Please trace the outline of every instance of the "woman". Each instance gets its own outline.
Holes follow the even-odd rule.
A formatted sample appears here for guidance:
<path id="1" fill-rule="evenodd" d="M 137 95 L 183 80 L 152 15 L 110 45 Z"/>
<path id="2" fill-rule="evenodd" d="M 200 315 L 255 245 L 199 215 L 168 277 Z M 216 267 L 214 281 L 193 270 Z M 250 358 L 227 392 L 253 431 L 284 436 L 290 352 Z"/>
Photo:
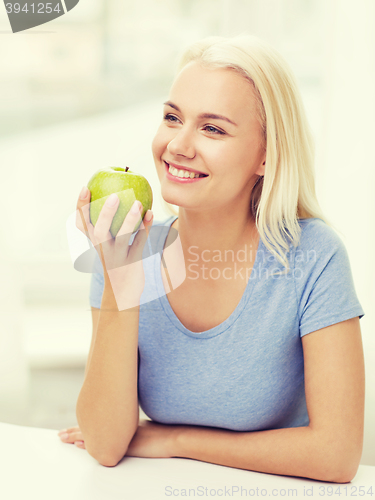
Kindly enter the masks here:
<path id="1" fill-rule="evenodd" d="M 76 205 L 81 216 L 76 223 L 95 244 L 101 259 L 93 277 L 90 297 L 93 319 L 93 337 L 84 381 L 77 403 L 77 427 L 66 430 L 65 442 L 77 443 L 105 466 L 115 466 L 124 455 L 143 457 L 184 457 L 242 469 L 336 482 L 348 482 L 356 475 L 362 451 L 364 416 L 364 363 L 359 320 L 364 314 L 355 292 L 345 246 L 321 213 L 315 194 L 312 138 L 295 80 L 283 58 L 263 41 L 245 34 L 231 38 L 209 37 L 192 45 L 184 53 L 164 109 L 164 117 L 151 146 L 165 202 L 179 206 L 178 214 L 152 225 L 163 232 L 149 233 L 152 221 L 145 221 L 129 247 L 129 237 L 140 215 L 129 213 L 115 241 L 108 231 L 119 201 L 114 194 L 114 205 L 105 207 L 94 229 L 88 218 L 89 192 Z M 165 257 L 154 265 L 143 259 L 148 232 L 152 246 Z M 139 421 L 138 402 L 152 421 Z M 181 253 L 173 242 L 173 230 L 178 231 Z"/>

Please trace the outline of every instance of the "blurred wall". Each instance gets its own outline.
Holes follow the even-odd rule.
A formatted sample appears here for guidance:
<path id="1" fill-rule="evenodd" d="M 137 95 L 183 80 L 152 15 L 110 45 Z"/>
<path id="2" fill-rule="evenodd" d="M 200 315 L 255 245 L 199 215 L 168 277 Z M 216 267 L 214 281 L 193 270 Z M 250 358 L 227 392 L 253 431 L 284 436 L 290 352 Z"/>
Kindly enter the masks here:
<path id="1" fill-rule="evenodd" d="M 158 96 L 166 91 L 174 73 L 174 62 L 178 53 L 186 44 L 207 35 L 228 35 L 247 30 L 274 43 L 287 57 L 300 79 L 305 83 L 315 83 L 320 79 L 320 63 L 324 48 L 321 37 L 316 35 L 321 27 L 321 0 L 143 0 L 136 2 L 128 0 L 83 0 L 67 14 L 47 24 L 16 34 L 11 33 L 5 9 L 0 9 L 0 29 L 1 33 L 0 56 L 2 70 L 0 76 L 0 93 L 7 98 L 0 100 L 0 135 L 7 135 L 59 122 L 104 112 Z"/>
<path id="2" fill-rule="evenodd" d="M 375 339 L 373 334 L 375 327 L 375 266 L 372 256 L 375 240 L 375 200 L 373 194 L 375 183 L 375 153 L 372 143 L 375 131 L 375 32 L 374 28 L 375 12 L 375 2 L 364 0 L 354 3 L 348 0 L 326 2 L 324 13 L 325 52 L 324 63 L 324 92 L 322 98 L 323 119 L 320 135 L 318 163 L 319 175 L 318 192 L 322 207 L 338 227 L 349 254 L 357 294 L 366 315 L 360 320 L 365 354 L 366 378 L 365 442 L 362 463 L 375 464 Z"/>

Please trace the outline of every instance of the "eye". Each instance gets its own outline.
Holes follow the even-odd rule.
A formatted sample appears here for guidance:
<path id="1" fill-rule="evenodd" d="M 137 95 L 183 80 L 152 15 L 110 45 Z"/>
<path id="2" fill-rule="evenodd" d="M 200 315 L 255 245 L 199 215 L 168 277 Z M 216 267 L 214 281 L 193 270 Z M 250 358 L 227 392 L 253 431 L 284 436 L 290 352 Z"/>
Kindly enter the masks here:
<path id="1" fill-rule="evenodd" d="M 209 132 L 212 133 L 224 134 L 226 133 L 220 130 L 215 127 L 208 125 L 203 128 L 209 128 L 214 130 L 214 132 Z"/>
<path id="2" fill-rule="evenodd" d="M 206 129 L 211 129 L 211 131 L 207 131 L 211 134 L 219 134 L 223 135 L 226 133 L 220 130 L 215 127 L 208 125 L 207 125 L 203 128 Z M 177 117 L 174 117 L 176 116 L 170 114 L 166 114 L 165 116 L 164 114 L 164 120 L 171 123 L 176 123 Z M 170 120 L 174 118 L 176 120 Z"/>
<path id="3" fill-rule="evenodd" d="M 164 114 L 164 120 L 169 121 L 171 121 L 170 118 L 176 118 L 175 116 L 170 114 L 166 114 L 165 116 Z M 174 122 L 173 119 L 172 122 Z"/>

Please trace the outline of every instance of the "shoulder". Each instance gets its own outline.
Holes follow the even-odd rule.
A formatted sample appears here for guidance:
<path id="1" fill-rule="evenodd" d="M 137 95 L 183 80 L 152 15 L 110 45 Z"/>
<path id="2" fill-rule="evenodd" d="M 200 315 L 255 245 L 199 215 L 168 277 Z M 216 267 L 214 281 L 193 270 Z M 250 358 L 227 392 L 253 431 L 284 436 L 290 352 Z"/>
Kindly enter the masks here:
<path id="1" fill-rule="evenodd" d="M 315 219 L 303 219 L 298 221 L 301 229 L 300 238 L 297 247 L 295 247 L 295 254 L 301 258 L 301 253 L 306 256 L 310 255 L 310 258 L 313 254 L 317 258 L 328 258 L 337 253 L 342 254 L 346 256 L 346 248 L 341 238 L 335 230 L 321 219 L 313 218 Z"/>
<path id="2" fill-rule="evenodd" d="M 299 220 L 299 224 L 301 229 L 300 246 L 306 247 L 307 246 L 312 245 L 314 246 L 322 244 L 325 246 L 338 245 L 342 244 L 342 240 L 334 229 L 321 219 L 315 218 L 308 219 L 303 219 Z"/>
<path id="3" fill-rule="evenodd" d="M 301 287 L 300 292 L 305 291 L 318 280 L 327 284 L 334 282 L 338 282 L 339 274 L 343 279 L 345 275 L 348 279 L 351 272 L 348 254 L 345 246 L 341 238 L 333 228 L 320 219 L 304 219 L 299 222 L 301 229 L 299 244 L 293 249 L 294 275 L 296 279 L 296 285 L 297 289 Z"/>
<path id="4" fill-rule="evenodd" d="M 341 238 L 333 228 L 320 219 L 301 221 L 301 233 L 299 245 L 295 248 L 293 276 L 299 307 L 300 329 L 300 335 L 303 336 L 311 332 L 351 318 L 357 316 L 362 317 L 364 313 L 356 294 L 349 258 L 346 248 Z"/>

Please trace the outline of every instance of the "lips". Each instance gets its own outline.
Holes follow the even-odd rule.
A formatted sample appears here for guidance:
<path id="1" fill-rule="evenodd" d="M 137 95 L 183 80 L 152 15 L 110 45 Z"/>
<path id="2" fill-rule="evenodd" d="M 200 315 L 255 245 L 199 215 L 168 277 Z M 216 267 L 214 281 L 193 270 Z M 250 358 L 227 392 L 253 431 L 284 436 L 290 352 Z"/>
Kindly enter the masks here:
<path id="1" fill-rule="evenodd" d="M 164 160 L 164 163 L 167 165 L 168 169 L 170 164 L 173 168 L 174 167 L 179 170 L 185 170 L 191 172 L 192 172 L 195 174 L 199 174 L 205 176 L 209 175 L 202 172 L 186 167 L 171 163 L 169 163 Z"/>

